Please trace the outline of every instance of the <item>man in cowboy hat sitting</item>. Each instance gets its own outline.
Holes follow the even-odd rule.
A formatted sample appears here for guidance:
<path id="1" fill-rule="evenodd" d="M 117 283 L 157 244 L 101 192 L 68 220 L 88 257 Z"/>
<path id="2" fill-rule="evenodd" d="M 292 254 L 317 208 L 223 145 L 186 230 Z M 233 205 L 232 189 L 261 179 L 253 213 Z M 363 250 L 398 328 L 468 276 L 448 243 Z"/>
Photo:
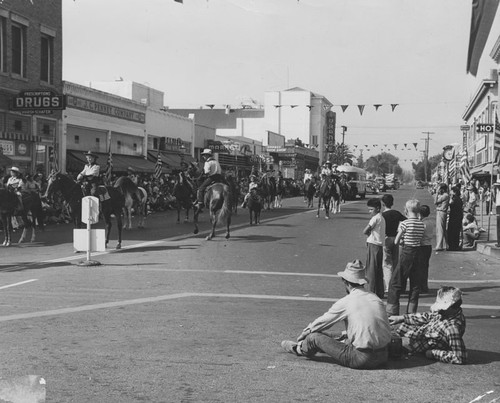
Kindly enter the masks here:
<path id="1" fill-rule="evenodd" d="M 225 183 L 222 177 L 222 171 L 221 167 L 219 163 L 214 157 L 211 149 L 204 149 L 201 155 L 205 160 L 204 169 L 204 173 L 207 177 L 204 181 L 199 187 L 197 193 L 197 200 L 193 203 L 195 207 L 201 207 L 204 202 L 204 195 L 205 189 L 209 186 L 214 183 L 219 182 Z"/>
<path id="2" fill-rule="evenodd" d="M 365 277 L 365 269 L 361 261 L 357 260 L 348 263 L 344 271 L 338 273 L 344 284 L 347 295 L 333 304 L 327 312 L 309 324 L 298 337 L 297 342 L 285 340 L 280 344 L 285 351 L 301 356 L 312 357 L 319 352 L 323 352 L 334 358 L 335 362 L 344 367 L 369 369 L 378 367 L 388 361 L 388 346 L 391 340 L 391 330 L 383 302 L 375 294 L 363 289 L 367 281 Z M 324 331 L 341 321 L 346 324 L 346 331 L 342 337 L 336 337 Z"/>
<path id="3" fill-rule="evenodd" d="M 391 325 L 399 325 L 395 330 L 402 338 L 402 346 L 411 353 L 424 353 L 427 358 L 443 362 L 443 363 L 462 364 L 466 363 L 467 354 L 463 338 L 466 326 L 466 321 L 461 307 L 462 301 L 462 290 L 449 286 L 443 286 L 438 290 L 436 301 L 430 308 L 430 312 L 408 314 L 399 316 L 389 316 Z"/>

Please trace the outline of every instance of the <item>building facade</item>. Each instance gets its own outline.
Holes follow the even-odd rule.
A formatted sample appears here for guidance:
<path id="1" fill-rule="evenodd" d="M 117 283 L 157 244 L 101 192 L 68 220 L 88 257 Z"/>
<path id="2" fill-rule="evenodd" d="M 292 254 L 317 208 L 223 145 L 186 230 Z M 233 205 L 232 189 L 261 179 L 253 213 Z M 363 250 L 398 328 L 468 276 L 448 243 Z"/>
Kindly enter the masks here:
<path id="1" fill-rule="evenodd" d="M 62 110 L 64 106 L 64 98 L 62 92 L 62 0 L 47 0 L 42 2 L 12 1 L 0 3 L 0 170 L 5 171 L 9 166 L 16 165 L 25 173 L 32 173 L 36 172 L 47 173 L 54 160 L 61 157 L 62 152 L 58 145 L 62 137 Z"/>

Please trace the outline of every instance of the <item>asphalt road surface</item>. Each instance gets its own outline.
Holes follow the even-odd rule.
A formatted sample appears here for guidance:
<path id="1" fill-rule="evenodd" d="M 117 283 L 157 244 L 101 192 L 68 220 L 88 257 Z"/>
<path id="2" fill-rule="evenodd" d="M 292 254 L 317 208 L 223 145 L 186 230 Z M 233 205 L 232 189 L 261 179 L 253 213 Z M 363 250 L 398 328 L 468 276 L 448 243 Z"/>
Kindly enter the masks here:
<path id="1" fill-rule="evenodd" d="M 80 267 L 75 263 L 86 259 L 84 255 L 73 253 L 71 225 L 52 225 L 37 235 L 37 243 L 0 249 L 0 280 L 1 378 L 7 379 L 25 375 L 40 375 L 46 380 L 47 402 L 292 402 L 309 401 L 336 402 L 462 402 L 500 402 L 500 261 L 474 252 L 439 252 L 431 257 L 430 279 L 431 293 L 421 296 L 420 311 L 428 310 L 440 285 L 455 285 L 463 290 L 467 326 L 465 342 L 469 352 L 469 364 L 464 366 L 446 365 L 417 356 L 390 363 L 380 370 L 354 370 L 337 366 L 324 356 L 314 360 L 296 357 L 281 350 L 280 341 L 294 339 L 309 322 L 326 311 L 335 300 L 346 294 L 337 274 L 348 261 L 358 258 L 365 262 L 366 250 L 363 230 L 369 219 L 365 200 L 347 202 L 340 213 L 326 221 L 323 210 L 316 219 L 316 210 L 306 209 L 301 198 L 285 199 L 283 208 L 262 213 L 260 226 L 250 226 L 247 211 L 240 211 L 233 221 L 231 239 L 225 240 L 222 226 L 213 240 L 205 241 L 209 228 L 207 213 L 201 216 L 200 234 L 192 235 L 193 223 L 176 224 L 176 212 L 150 214 L 146 229 L 124 232 L 123 250 L 92 254 L 103 265 L 96 267 Z M 415 197 L 432 206 L 432 199 L 425 189 L 403 188 L 393 193 L 396 201 L 395 208 L 402 211 L 405 200 Z M 116 235 L 112 235 L 111 247 L 116 244 Z"/>

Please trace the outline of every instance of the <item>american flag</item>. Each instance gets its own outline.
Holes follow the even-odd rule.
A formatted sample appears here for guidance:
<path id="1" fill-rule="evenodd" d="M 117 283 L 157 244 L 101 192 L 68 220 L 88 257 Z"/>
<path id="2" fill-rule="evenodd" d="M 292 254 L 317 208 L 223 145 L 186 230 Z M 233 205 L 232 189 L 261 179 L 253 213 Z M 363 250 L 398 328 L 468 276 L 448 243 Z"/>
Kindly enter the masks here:
<path id="1" fill-rule="evenodd" d="M 449 172 L 449 176 L 450 180 L 452 183 L 455 181 L 456 177 L 456 157 L 454 152 L 453 157 L 449 162 L 449 169 L 448 167 Z"/>
<path id="2" fill-rule="evenodd" d="M 155 178 L 159 178 L 161 176 L 162 172 L 162 163 L 161 156 L 160 152 L 158 152 L 157 159 L 155 167 L 155 171 L 154 176 L 155 174 Z"/>
<path id="3" fill-rule="evenodd" d="M 494 146 L 494 164 L 498 166 L 500 163 L 500 123 L 497 115 L 496 114 L 495 119 L 495 125 Z"/>
<path id="4" fill-rule="evenodd" d="M 107 163 L 106 166 L 105 175 L 104 179 L 107 185 L 109 185 L 111 184 L 113 165 L 112 154 L 111 149 L 111 145 L 109 148 Z"/>
<path id="5" fill-rule="evenodd" d="M 467 183 L 470 181 L 471 177 L 470 167 L 469 164 L 467 151 L 465 150 L 462 154 L 460 164 L 460 172 L 465 183 Z"/>

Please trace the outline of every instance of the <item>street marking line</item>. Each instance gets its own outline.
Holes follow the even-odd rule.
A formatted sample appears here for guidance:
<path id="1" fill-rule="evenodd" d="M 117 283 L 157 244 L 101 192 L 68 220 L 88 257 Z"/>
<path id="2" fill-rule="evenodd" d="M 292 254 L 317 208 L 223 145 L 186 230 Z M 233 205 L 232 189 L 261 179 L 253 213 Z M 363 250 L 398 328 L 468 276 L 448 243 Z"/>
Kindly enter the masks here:
<path id="1" fill-rule="evenodd" d="M 19 285 L 26 284 L 31 282 L 38 281 L 38 279 L 32 279 L 28 280 L 16 283 L 3 286 L 0 286 L 0 290 L 3 289 L 4 289 L 17 286 Z"/>
<path id="2" fill-rule="evenodd" d="M 110 302 L 73 307 L 42 311 L 8 315 L 0 317 L 0 322 L 28 319 L 67 314 L 111 308 L 171 300 L 189 297 L 210 298 L 224 298 L 247 299 L 275 300 L 290 301 L 327 302 L 333 303 L 339 300 L 339 298 L 328 298 L 312 297 L 290 296 L 251 294 L 235 294 L 213 293 L 193 293 L 188 292 L 184 293 L 180 293 L 160 296 Z M 462 305 L 463 308 L 485 310 L 500 310 L 500 306 L 480 305 Z M 434 304 L 426 303 L 421 303 L 418 305 L 429 307 Z"/>

